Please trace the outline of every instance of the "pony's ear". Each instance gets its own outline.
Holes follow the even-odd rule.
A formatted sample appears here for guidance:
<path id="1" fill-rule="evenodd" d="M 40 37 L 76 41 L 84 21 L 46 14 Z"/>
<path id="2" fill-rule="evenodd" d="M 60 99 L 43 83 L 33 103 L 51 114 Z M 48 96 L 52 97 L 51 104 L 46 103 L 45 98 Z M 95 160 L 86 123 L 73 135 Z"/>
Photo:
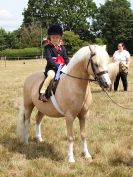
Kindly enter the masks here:
<path id="1" fill-rule="evenodd" d="M 106 45 L 101 46 L 106 50 Z"/>
<path id="2" fill-rule="evenodd" d="M 91 55 L 95 55 L 96 54 L 95 49 L 96 46 L 92 45 L 89 46 L 91 53 Z"/>

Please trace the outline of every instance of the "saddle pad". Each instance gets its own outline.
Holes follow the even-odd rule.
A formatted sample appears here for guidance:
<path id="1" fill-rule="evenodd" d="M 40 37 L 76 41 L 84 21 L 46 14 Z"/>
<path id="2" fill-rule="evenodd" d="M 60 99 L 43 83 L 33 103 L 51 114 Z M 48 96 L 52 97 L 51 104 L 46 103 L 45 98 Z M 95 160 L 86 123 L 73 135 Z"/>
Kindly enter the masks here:
<path id="1" fill-rule="evenodd" d="M 60 114 L 64 116 L 64 114 L 62 110 L 60 109 L 59 105 L 56 100 L 55 95 L 54 97 L 53 91 L 51 91 L 51 95 L 52 95 L 50 98 L 55 108 Z"/>

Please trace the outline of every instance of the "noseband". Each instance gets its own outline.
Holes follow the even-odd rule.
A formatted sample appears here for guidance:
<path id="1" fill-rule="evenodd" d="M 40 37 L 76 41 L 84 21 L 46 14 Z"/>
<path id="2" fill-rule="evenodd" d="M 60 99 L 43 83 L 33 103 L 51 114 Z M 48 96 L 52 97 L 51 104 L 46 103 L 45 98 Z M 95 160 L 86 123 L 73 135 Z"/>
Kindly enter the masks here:
<path id="1" fill-rule="evenodd" d="M 93 61 L 93 57 L 96 55 L 92 50 L 90 46 L 89 45 L 90 52 L 91 50 L 91 55 L 87 65 L 87 71 L 89 66 L 91 63 L 91 67 L 93 72 L 95 76 L 95 79 L 98 80 L 100 80 L 98 78 L 102 75 L 108 73 L 108 71 L 106 70 L 102 71 L 97 73 L 94 66 L 95 65 Z"/>

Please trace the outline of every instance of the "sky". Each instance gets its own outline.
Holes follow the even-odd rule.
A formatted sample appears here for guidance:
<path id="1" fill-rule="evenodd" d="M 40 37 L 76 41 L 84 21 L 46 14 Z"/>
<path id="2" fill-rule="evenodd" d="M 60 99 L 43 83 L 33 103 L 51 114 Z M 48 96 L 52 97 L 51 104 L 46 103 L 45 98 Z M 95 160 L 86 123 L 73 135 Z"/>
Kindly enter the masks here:
<path id="1" fill-rule="evenodd" d="M 23 13 L 24 9 L 24 8 L 28 8 L 27 7 L 28 0 L 0 0 L 0 28 L 4 28 L 7 31 L 12 31 L 18 29 L 22 23 L 23 19 L 22 11 Z M 100 4 L 104 4 L 105 0 L 93 0 L 97 5 L 98 7 Z M 133 0 L 130 0 L 132 7 L 133 10 Z"/>

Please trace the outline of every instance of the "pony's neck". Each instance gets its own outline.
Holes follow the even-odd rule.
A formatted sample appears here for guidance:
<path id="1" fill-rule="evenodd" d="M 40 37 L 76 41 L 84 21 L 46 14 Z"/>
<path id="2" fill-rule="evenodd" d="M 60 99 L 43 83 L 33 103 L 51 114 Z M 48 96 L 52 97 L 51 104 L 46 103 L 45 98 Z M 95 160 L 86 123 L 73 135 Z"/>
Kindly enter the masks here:
<path id="1" fill-rule="evenodd" d="M 84 61 L 79 61 L 81 62 L 76 63 L 71 70 L 68 70 L 68 74 L 81 78 L 87 78 L 88 76 L 88 74 L 86 70 L 85 69 Z"/>
<path id="2" fill-rule="evenodd" d="M 84 80 L 87 79 L 89 79 L 89 76 L 85 68 L 84 60 L 80 60 L 82 61 L 75 63 L 71 69 L 66 72 L 71 76 L 78 77 L 76 78 L 72 78 L 71 81 L 71 85 L 74 85 L 84 92 L 85 92 L 86 89 L 88 84 L 88 80 Z"/>
<path id="3" fill-rule="evenodd" d="M 115 67 L 114 68 L 116 76 L 119 72 L 119 62 L 117 62 L 116 64 L 115 62 Z"/>

